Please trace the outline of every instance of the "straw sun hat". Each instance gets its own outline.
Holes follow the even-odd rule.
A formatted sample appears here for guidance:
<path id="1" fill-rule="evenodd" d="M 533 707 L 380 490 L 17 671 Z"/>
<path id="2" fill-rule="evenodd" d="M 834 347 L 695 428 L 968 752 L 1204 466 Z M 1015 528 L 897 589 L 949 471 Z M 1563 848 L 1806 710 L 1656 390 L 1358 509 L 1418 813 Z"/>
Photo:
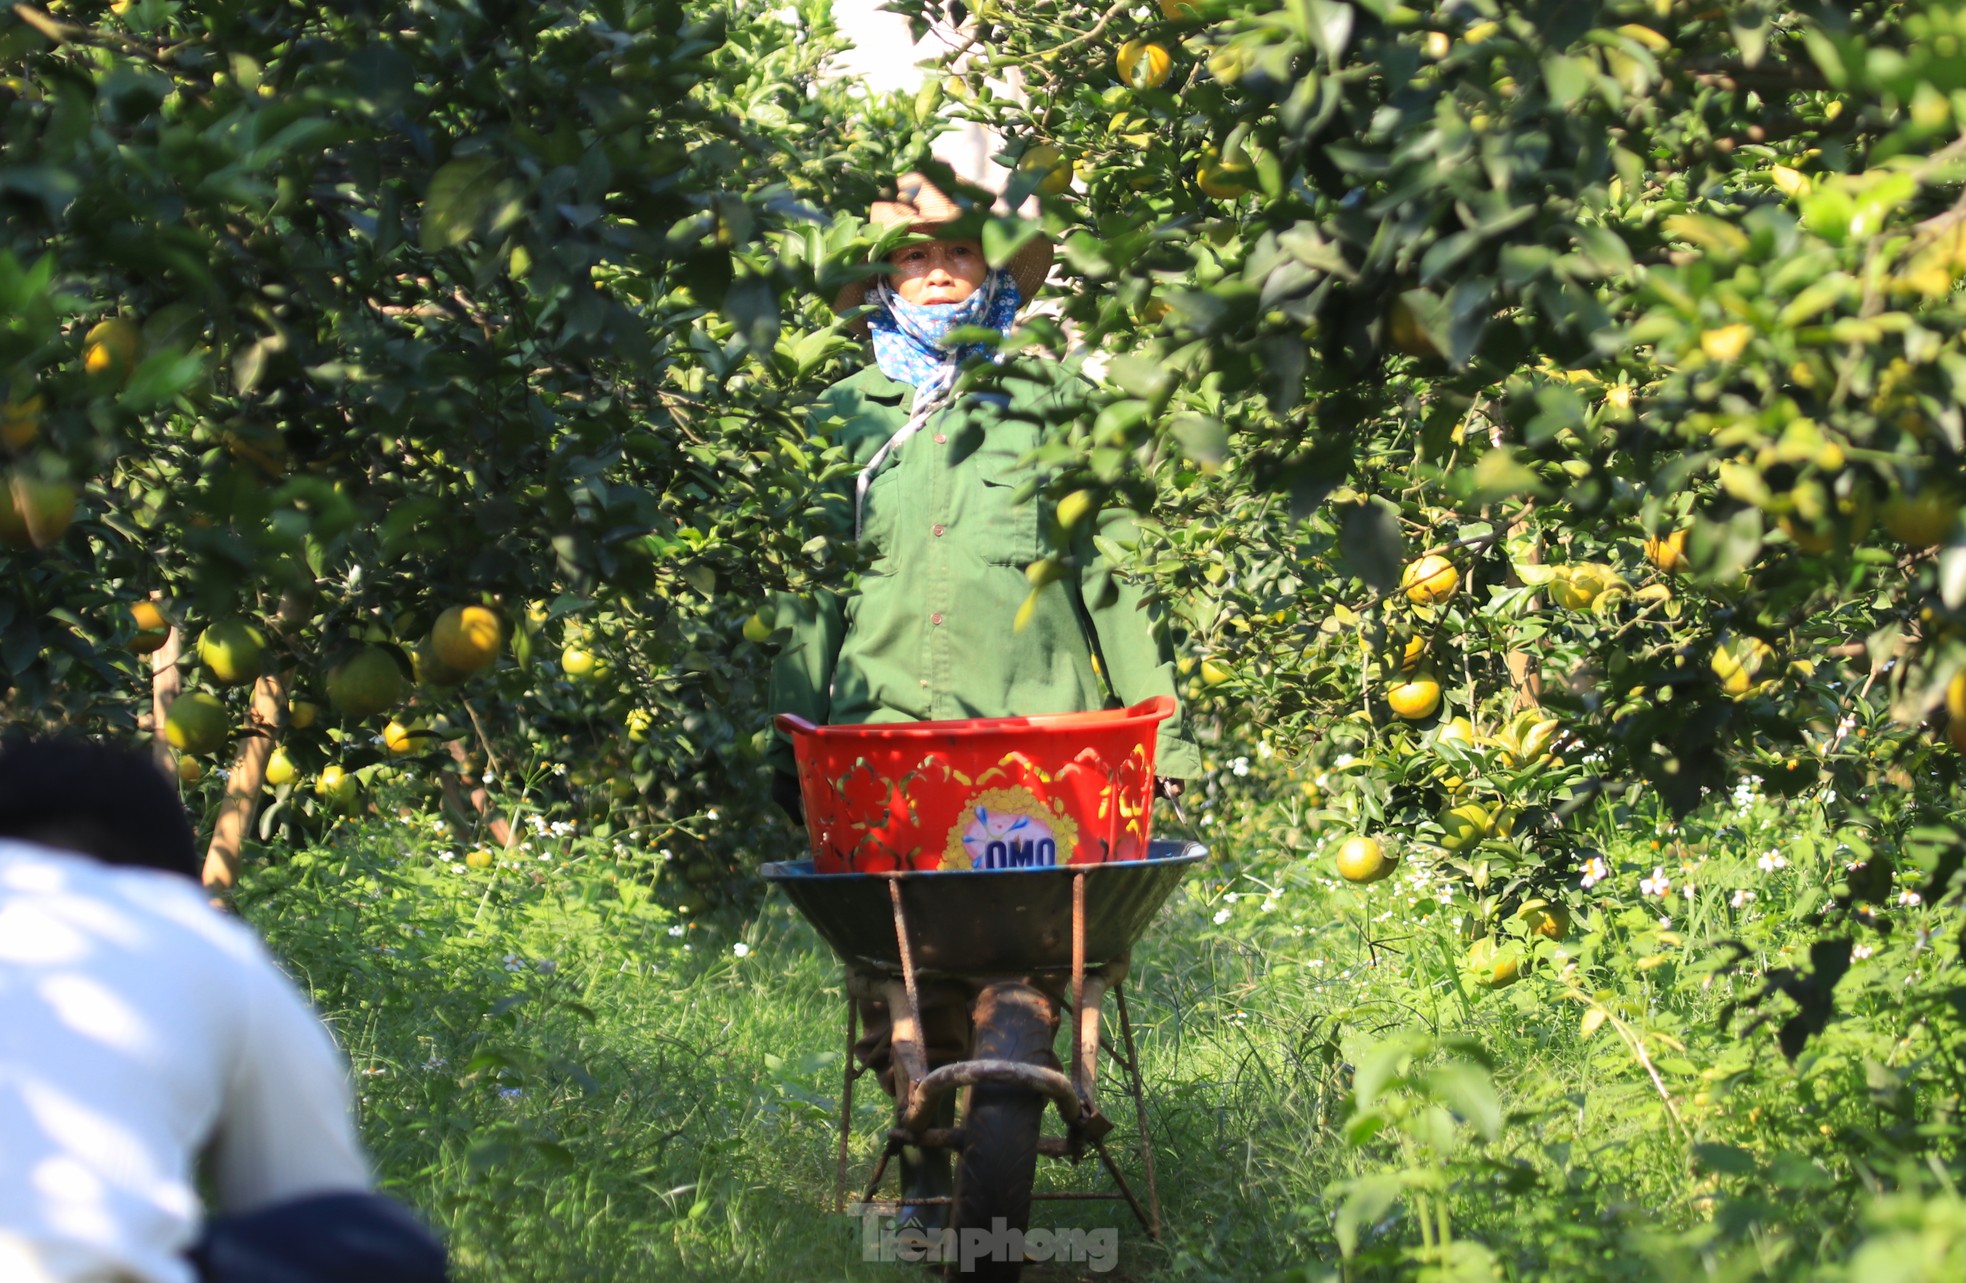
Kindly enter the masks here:
<path id="1" fill-rule="evenodd" d="M 898 179 L 895 200 L 877 200 L 872 206 L 868 221 L 882 232 L 898 224 L 906 224 L 912 232 L 929 237 L 977 237 L 988 207 L 962 202 L 947 195 L 922 173 L 906 173 Z M 1002 266 L 1011 274 L 1023 302 L 1029 303 L 1041 288 L 1053 260 L 1053 249 L 1047 237 L 1040 235 L 1030 239 Z M 873 277 L 866 277 L 845 286 L 833 300 L 834 311 L 842 313 L 864 305 Z M 864 317 L 850 327 L 865 336 L 869 330 Z"/>

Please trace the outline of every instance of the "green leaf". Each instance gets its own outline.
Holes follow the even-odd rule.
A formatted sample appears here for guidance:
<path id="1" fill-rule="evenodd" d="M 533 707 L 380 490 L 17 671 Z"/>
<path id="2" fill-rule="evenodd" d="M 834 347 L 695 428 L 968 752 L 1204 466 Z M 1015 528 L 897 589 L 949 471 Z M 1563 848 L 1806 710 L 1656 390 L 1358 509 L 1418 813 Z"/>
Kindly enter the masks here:
<path id="1" fill-rule="evenodd" d="M 1219 466 L 1227 454 L 1228 441 L 1227 430 L 1219 419 L 1209 415 L 1189 413 L 1176 416 L 1169 428 L 1187 457 L 1203 467 L 1211 470 Z"/>
<path id="2" fill-rule="evenodd" d="M 436 252 L 460 246 L 475 233 L 489 228 L 501 201 L 501 164 L 496 157 L 481 154 L 452 158 L 433 175 L 424 203 L 420 242 L 425 251 Z"/>
<path id="3" fill-rule="evenodd" d="M 1005 267 L 1023 247 L 1042 231 L 1037 224 L 1019 218 L 1006 216 L 992 219 L 982 227 L 981 243 L 986 260 L 992 268 Z"/>

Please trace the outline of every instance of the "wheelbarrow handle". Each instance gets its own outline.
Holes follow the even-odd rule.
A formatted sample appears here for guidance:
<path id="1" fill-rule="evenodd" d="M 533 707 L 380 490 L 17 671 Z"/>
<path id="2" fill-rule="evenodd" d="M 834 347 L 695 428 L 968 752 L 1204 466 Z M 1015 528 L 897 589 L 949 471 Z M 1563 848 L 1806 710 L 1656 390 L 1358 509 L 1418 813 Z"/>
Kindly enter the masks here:
<path id="1" fill-rule="evenodd" d="M 804 718 L 792 713 L 779 713 L 774 716 L 774 724 L 778 730 L 791 734 L 813 732 L 819 728 L 815 724 Z"/>

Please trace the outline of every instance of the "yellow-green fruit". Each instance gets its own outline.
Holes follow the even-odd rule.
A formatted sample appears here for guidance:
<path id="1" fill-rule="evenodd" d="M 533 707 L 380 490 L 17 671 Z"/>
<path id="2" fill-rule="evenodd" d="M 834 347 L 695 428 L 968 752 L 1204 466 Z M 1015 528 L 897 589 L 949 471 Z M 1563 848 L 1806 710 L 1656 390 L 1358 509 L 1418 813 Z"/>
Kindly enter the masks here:
<path id="1" fill-rule="evenodd" d="M 359 797 L 359 786 L 354 776 L 347 774 L 340 765 L 325 766 L 316 781 L 314 792 L 337 809 L 346 812 L 354 810 Z"/>
<path id="2" fill-rule="evenodd" d="M 197 758 L 190 756 L 180 756 L 175 761 L 175 770 L 180 781 L 185 784 L 194 784 L 203 777 L 204 767 Z"/>
<path id="3" fill-rule="evenodd" d="M 1560 942 L 1568 937 L 1572 921 L 1570 911 L 1560 902 L 1549 901 L 1545 902 L 1532 902 L 1524 907 L 1519 915 L 1530 935 Z"/>
<path id="4" fill-rule="evenodd" d="M 1061 195 L 1070 190 L 1073 174 L 1059 149 L 1048 144 L 1041 144 L 1027 149 L 1020 158 L 1017 166 L 1020 171 L 1037 176 L 1037 190 L 1049 195 Z"/>
<path id="5" fill-rule="evenodd" d="M 770 639 L 774 630 L 772 626 L 765 618 L 762 612 L 757 612 L 748 617 L 743 626 L 742 632 L 745 639 L 755 644 L 762 645 Z"/>
<path id="6" fill-rule="evenodd" d="M 1443 831 L 1439 844 L 1448 853 L 1458 853 L 1475 845 L 1488 836 L 1491 826 L 1491 814 L 1483 804 L 1469 802 L 1458 804 L 1442 812 L 1438 818 Z"/>
<path id="7" fill-rule="evenodd" d="M 44 479 L 23 474 L 0 478 L 0 542 L 22 549 L 30 547 L 44 549 L 58 542 L 72 524 L 78 497 L 76 487 L 65 481 Z"/>
<path id="8" fill-rule="evenodd" d="M 1422 720 L 1434 714 L 1440 706 L 1442 697 L 1440 685 L 1433 670 L 1423 665 L 1389 688 L 1387 694 L 1388 704 L 1396 715 L 1405 720 Z"/>
<path id="9" fill-rule="evenodd" d="M 456 686 L 467 680 L 469 674 L 448 664 L 437 654 L 434 642 L 427 637 L 411 654 L 412 667 L 415 680 L 420 685 L 442 688 Z"/>
<path id="10" fill-rule="evenodd" d="M 473 850 L 465 856 L 464 861 L 467 867 L 480 870 L 490 868 L 494 862 L 494 855 L 489 849 L 479 848 Z"/>
<path id="11" fill-rule="evenodd" d="M 644 708 L 631 709 L 624 719 L 624 729 L 628 740 L 632 743 L 647 743 L 648 733 L 653 721 L 651 712 Z"/>
<path id="12" fill-rule="evenodd" d="M 284 749 L 275 749 L 269 758 L 265 770 L 265 782 L 269 787 L 278 788 L 290 782 L 296 776 L 296 769 Z"/>
<path id="13" fill-rule="evenodd" d="M 129 610 L 136 630 L 127 643 L 127 648 L 131 653 L 139 655 L 150 654 L 163 646 L 169 637 L 170 624 L 156 604 L 150 601 L 139 601 L 130 605 Z"/>
<path id="14" fill-rule="evenodd" d="M 164 730 L 166 741 L 181 752 L 200 755 L 213 752 L 225 743 L 231 730 L 231 717 L 223 703 L 213 696 L 201 691 L 181 695 L 172 702 L 166 714 Z"/>
<path id="15" fill-rule="evenodd" d="M 1233 679 L 1235 673 L 1228 666 L 1213 659 L 1203 659 L 1200 665 L 1200 674 L 1204 683 L 1209 686 L 1218 686 Z"/>
<path id="16" fill-rule="evenodd" d="M 1069 493 L 1059 501 L 1056 511 L 1057 520 L 1060 527 L 1067 531 L 1075 530 L 1095 509 L 1098 499 L 1094 491 L 1082 489 Z"/>
<path id="17" fill-rule="evenodd" d="M 1159 0 L 1159 6 L 1165 20 L 1177 22 L 1197 20 L 1201 16 L 1199 8 L 1195 0 Z"/>
<path id="18" fill-rule="evenodd" d="M 308 700 L 295 700 L 290 703 L 288 725 L 294 729 L 306 729 L 314 725 L 319 715 L 319 706 Z"/>
<path id="19" fill-rule="evenodd" d="M 1225 160 L 1214 148 L 1208 148 L 1202 153 L 1197 166 L 1196 186 L 1205 195 L 1218 200 L 1233 200 L 1248 192 L 1254 177 L 1253 167 L 1241 156 Z"/>
<path id="20" fill-rule="evenodd" d="M 330 704 L 346 718 L 361 720 L 385 711 L 401 702 L 408 695 L 408 684 L 394 657 L 377 646 L 365 646 L 331 670 L 325 683 Z"/>
<path id="21" fill-rule="evenodd" d="M 1438 358 L 1441 354 L 1439 348 L 1420 323 L 1419 317 L 1404 299 L 1395 299 L 1386 313 L 1386 338 L 1394 349 L 1406 355 L 1421 358 Z"/>
<path id="22" fill-rule="evenodd" d="M 1880 514 L 1883 526 L 1895 539 L 1914 547 L 1927 547 L 1940 543 L 1951 533 L 1959 513 L 1959 503 L 1947 496 L 1933 490 L 1916 494 L 1897 494 L 1885 503 Z"/>
<path id="23" fill-rule="evenodd" d="M 1710 669 L 1720 681 L 1724 692 L 1735 697 L 1746 695 L 1755 685 L 1755 677 L 1765 662 L 1774 655 L 1772 648 L 1761 639 L 1737 634 L 1727 634 L 1721 638 L 1710 660 Z"/>
<path id="24" fill-rule="evenodd" d="M 1165 47 L 1154 43 L 1135 40 L 1122 43 L 1116 57 L 1116 67 L 1121 80 L 1136 91 L 1157 88 L 1168 80 L 1172 68 L 1171 55 Z"/>
<path id="25" fill-rule="evenodd" d="M 89 376 L 120 384 L 126 382 L 135 365 L 141 339 L 141 331 L 134 323 L 120 318 L 111 318 L 98 323 L 86 333 L 84 343 L 84 369 Z"/>
<path id="26" fill-rule="evenodd" d="M 1409 563 L 1402 572 L 1401 585 L 1410 601 L 1422 605 L 1438 604 L 1451 599 L 1458 586 L 1458 575 L 1452 563 L 1445 556 L 1429 555 Z"/>
<path id="27" fill-rule="evenodd" d="M 592 652 L 576 646 L 570 646 L 563 649 L 560 660 L 562 671 L 570 678 L 577 681 L 589 680 L 595 677 L 600 668 L 599 662 Z"/>
<path id="28" fill-rule="evenodd" d="M 1388 857 L 1379 841 L 1362 835 L 1353 835 L 1342 844 L 1336 856 L 1336 868 L 1340 875 L 1348 881 L 1359 884 L 1369 884 L 1390 876 L 1397 863 Z"/>
<path id="29" fill-rule="evenodd" d="M 392 756 L 403 756 L 420 751 L 429 746 L 433 738 L 427 728 L 419 725 L 405 725 L 393 718 L 385 727 L 382 734 L 385 749 Z"/>
<path id="30" fill-rule="evenodd" d="M 1438 741 L 1444 743 L 1455 743 L 1467 749 L 1474 749 L 1478 744 L 1478 737 L 1470 719 L 1465 716 L 1456 716 L 1440 726 L 1437 737 Z"/>
<path id="31" fill-rule="evenodd" d="M 438 659 L 452 670 L 467 675 L 477 672 L 497 660 L 502 640 L 502 624 L 496 612 L 481 605 L 452 606 L 440 615 L 431 630 L 430 641 Z"/>
<path id="32" fill-rule="evenodd" d="M 265 646 L 264 636 L 258 629 L 242 620 L 232 619 L 213 624 L 201 634 L 198 645 L 199 658 L 211 679 L 223 685 L 249 684 L 258 677 Z"/>
<path id="33" fill-rule="evenodd" d="M 8 399 L 0 403 L 0 442 L 15 450 L 25 449 L 39 436 L 45 399 L 37 393 L 18 400 Z"/>
<path id="34" fill-rule="evenodd" d="M 1464 972 L 1475 985 L 1488 989 L 1499 989 L 1513 983 L 1519 978 L 1521 962 L 1519 954 L 1513 950 L 1501 948 L 1491 939 L 1484 938 L 1471 945 L 1464 959 Z"/>

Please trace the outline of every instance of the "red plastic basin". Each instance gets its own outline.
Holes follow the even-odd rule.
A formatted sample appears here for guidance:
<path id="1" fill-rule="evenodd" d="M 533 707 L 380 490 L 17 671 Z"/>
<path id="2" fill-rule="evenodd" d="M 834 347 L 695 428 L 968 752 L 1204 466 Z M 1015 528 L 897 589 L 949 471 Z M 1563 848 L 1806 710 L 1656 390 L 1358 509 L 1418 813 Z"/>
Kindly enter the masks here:
<path id="1" fill-rule="evenodd" d="M 1148 855 L 1157 725 L 1175 711 L 1173 697 L 1159 696 L 1126 709 L 1021 717 L 820 727 L 787 713 L 775 720 L 793 739 L 813 861 L 819 872 L 880 872 L 898 869 L 975 869 L 1022 868 L 1141 859 Z"/>

